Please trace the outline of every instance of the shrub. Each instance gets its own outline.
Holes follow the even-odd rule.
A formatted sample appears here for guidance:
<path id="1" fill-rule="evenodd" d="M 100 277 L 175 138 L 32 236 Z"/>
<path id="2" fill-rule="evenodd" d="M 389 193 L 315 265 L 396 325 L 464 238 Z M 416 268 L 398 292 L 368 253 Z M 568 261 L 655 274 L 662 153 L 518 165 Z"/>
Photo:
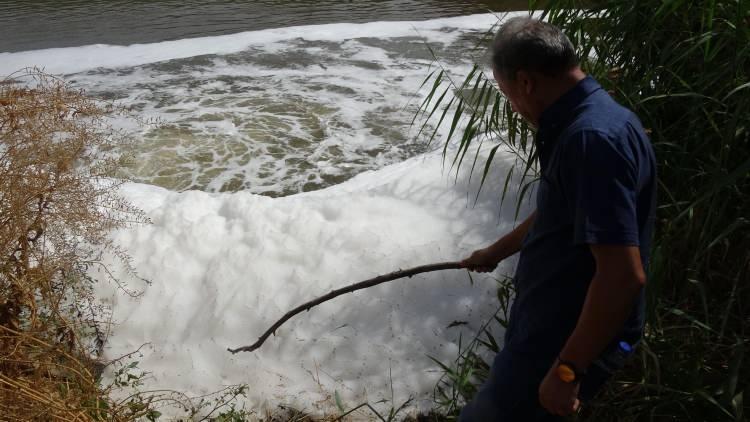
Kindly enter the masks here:
<path id="1" fill-rule="evenodd" d="M 99 158 L 98 152 L 118 140 L 117 133 L 109 129 L 104 119 L 113 109 L 69 88 L 61 81 L 34 70 L 28 70 L 0 82 L 0 414 L 12 419 L 77 420 L 104 419 L 122 420 L 149 414 L 148 406 L 133 410 L 115 405 L 97 380 L 103 366 L 97 359 L 106 336 L 106 314 L 93 298 L 91 268 L 101 265 L 101 251 L 109 250 L 128 264 L 126 255 L 109 242 L 107 235 L 113 229 L 131 222 L 146 222 L 144 215 L 116 195 L 118 183 L 107 177 L 116 165 L 114 161 Z"/>

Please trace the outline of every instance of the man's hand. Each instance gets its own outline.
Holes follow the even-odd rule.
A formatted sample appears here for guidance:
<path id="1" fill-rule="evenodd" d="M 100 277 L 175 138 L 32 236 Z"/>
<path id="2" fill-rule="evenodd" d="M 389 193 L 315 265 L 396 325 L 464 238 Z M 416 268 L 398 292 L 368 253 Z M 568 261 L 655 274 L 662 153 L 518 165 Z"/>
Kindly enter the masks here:
<path id="1" fill-rule="evenodd" d="M 550 413 L 555 415 L 566 416 L 576 411 L 581 404 L 577 398 L 580 386 L 580 383 L 567 383 L 562 381 L 556 374 L 557 361 L 555 361 L 540 385 L 539 390 L 539 400 L 541 405 Z"/>
<path id="2" fill-rule="evenodd" d="M 582 311 L 576 326 L 560 353 L 560 359 L 573 363 L 576 368 L 585 370 L 590 364 L 613 339 L 622 328 L 632 310 L 634 301 L 645 283 L 646 278 L 641 262 L 638 246 L 606 245 L 590 245 L 596 264 L 596 271 L 589 287 Z M 576 410 L 579 404 L 577 397 L 579 385 L 566 383 L 559 379 L 555 372 L 557 360 L 539 387 L 540 404 L 551 413 L 559 415 L 567 415 Z"/>
<path id="3" fill-rule="evenodd" d="M 470 271 L 481 272 L 492 272 L 502 260 L 516 253 L 521 249 L 523 239 L 526 235 L 535 218 L 536 212 L 534 212 L 513 230 L 491 245 L 485 248 L 477 250 L 468 257 L 461 261 L 462 266 Z"/>
<path id="4" fill-rule="evenodd" d="M 462 266 L 470 271 L 479 272 L 490 272 L 494 271 L 500 261 L 496 253 L 493 251 L 491 247 L 480 249 L 475 251 L 467 258 L 461 261 Z"/>

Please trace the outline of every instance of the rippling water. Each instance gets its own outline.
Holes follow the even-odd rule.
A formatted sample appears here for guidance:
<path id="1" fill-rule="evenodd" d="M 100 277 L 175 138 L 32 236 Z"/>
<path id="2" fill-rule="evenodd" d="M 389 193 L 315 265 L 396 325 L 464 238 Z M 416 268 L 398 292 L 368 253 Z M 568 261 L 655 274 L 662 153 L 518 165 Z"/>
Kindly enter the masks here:
<path id="1" fill-rule="evenodd" d="M 20 51 L 43 48 L 76 46 L 96 43 L 126 45 L 241 32 L 272 28 L 339 22 L 364 22 L 386 20 L 420 20 L 488 12 L 490 10 L 506 10 L 526 7 L 528 0 L 478 0 L 460 1 L 438 0 L 299 0 L 290 1 L 268 0 L 253 1 L 231 0 L 23 0 L 1 0 L 0 5 L 0 52 Z"/>
<path id="2" fill-rule="evenodd" d="M 342 182 L 366 170 L 375 170 L 425 151 L 425 137 L 417 138 L 410 124 L 415 113 L 420 84 L 433 66 L 433 51 L 458 81 L 485 52 L 487 31 L 497 19 L 489 14 L 424 20 L 431 17 L 486 11 L 486 6 L 478 2 L 419 1 L 351 1 L 239 2 L 222 0 L 205 3 L 194 1 L 71 1 L 1 2 L 0 30 L 14 36 L 0 36 L 5 50 L 25 50 L 40 47 L 80 46 L 0 54 L 0 74 L 7 74 L 24 66 L 42 66 L 95 96 L 118 102 L 143 119 L 160 118 L 161 126 L 135 129 L 133 145 L 116 152 L 130 157 L 120 175 L 139 181 L 179 191 L 193 189 L 216 192 L 244 190 L 270 196 L 280 196 L 319 189 Z M 331 21 L 370 22 L 309 25 Z"/>

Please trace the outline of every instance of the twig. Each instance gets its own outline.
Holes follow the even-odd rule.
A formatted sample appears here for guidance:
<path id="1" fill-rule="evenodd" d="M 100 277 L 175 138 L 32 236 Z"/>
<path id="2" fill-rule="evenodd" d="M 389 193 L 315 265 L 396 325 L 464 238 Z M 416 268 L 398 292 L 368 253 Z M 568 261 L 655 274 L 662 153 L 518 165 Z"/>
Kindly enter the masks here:
<path id="1" fill-rule="evenodd" d="M 446 262 L 442 263 L 420 266 L 409 269 L 396 271 L 338 289 L 332 291 L 325 295 L 301 305 L 288 312 L 268 329 L 254 344 L 233 349 L 229 347 L 227 350 L 234 354 L 243 351 L 251 352 L 261 347 L 261 346 L 271 334 L 275 335 L 275 331 L 288 320 L 303 311 L 308 311 L 313 307 L 344 294 L 367 288 L 383 283 L 406 277 L 411 277 L 418 274 L 428 272 L 451 269 L 460 269 L 464 267 L 458 262 Z"/>

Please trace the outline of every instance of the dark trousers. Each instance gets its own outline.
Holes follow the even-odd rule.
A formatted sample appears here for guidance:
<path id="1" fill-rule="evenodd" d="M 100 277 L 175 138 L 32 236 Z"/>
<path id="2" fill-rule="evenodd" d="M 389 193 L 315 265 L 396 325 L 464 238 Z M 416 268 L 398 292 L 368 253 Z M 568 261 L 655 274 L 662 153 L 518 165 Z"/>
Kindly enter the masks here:
<path id="1" fill-rule="evenodd" d="M 539 385 L 554 361 L 554 357 L 544 358 L 516 353 L 505 349 L 496 355 L 490 371 L 490 375 L 474 398 L 463 408 L 459 418 L 459 422 L 558 422 L 564 420 L 560 417 L 549 414 L 540 405 L 538 395 Z M 579 398 L 583 402 L 590 400 L 611 375 L 592 365 L 582 383 Z"/>

